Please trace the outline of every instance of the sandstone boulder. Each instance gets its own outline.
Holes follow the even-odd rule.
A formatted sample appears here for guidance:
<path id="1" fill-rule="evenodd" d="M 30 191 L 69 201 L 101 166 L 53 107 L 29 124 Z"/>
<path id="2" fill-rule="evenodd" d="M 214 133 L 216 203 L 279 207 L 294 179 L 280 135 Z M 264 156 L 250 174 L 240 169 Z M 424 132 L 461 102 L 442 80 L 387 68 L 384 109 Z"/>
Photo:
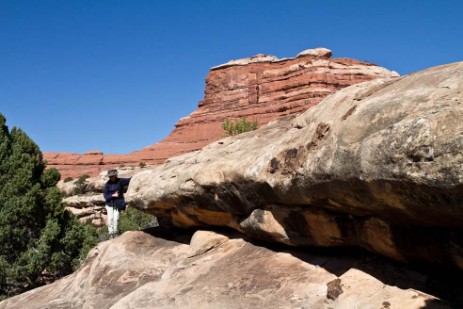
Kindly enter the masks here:
<path id="1" fill-rule="evenodd" d="M 91 222 L 95 227 L 100 227 L 104 226 L 107 221 L 105 206 L 105 200 L 102 194 L 80 195 L 74 195 L 63 199 L 64 205 L 65 203 L 65 208 L 77 216 L 78 219 L 83 222 Z"/>
<path id="2" fill-rule="evenodd" d="M 302 52 L 297 55 L 296 57 L 300 57 L 309 55 L 309 56 L 326 58 L 330 58 L 332 55 L 332 51 L 328 49 L 324 48 L 318 48 L 314 49 L 309 49 Z"/>
<path id="3" fill-rule="evenodd" d="M 197 255 L 202 254 L 220 245 L 230 239 L 227 236 L 210 231 L 197 231 L 193 236 L 190 242 L 190 245 L 188 253 L 188 257 L 192 257 Z"/>
<path id="4" fill-rule="evenodd" d="M 255 131 L 215 142 L 198 152 L 170 159 L 166 164 L 135 175 L 129 188 L 128 199 L 131 204 L 149 213 L 169 219 L 177 226 L 192 227 L 213 225 L 230 227 L 253 237 L 298 246 L 356 246 L 402 261 L 419 261 L 454 264 L 463 269 L 463 178 L 462 174 L 463 150 L 463 63 L 455 63 L 430 69 L 400 78 L 376 80 L 355 85 L 332 94 L 316 106 L 299 115 L 273 122 Z"/>
<path id="5" fill-rule="evenodd" d="M 269 248 L 251 243 L 235 235 L 222 235 L 223 241 L 207 251 L 191 256 L 189 243 L 191 236 L 179 231 L 166 231 L 154 229 L 151 234 L 144 232 L 128 232 L 113 240 L 101 243 L 90 252 L 85 262 L 75 273 L 53 283 L 6 300 L 0 303 L 0 309 L 15 309 L 19 308 L 38 309 L 49 308 L 102 309 L 203 308 L 385 308 L 453 308 L 448 304 L 429 294 L 430 277 L 420 272 L 408 270 L 380 259 L 351 254 L 335 257 L 330 254 L 284 250 L 277 252 Z M 217 240 L 218 233 L 203 233 L 201 237 L 203 244 L 208 242 L 207 234 Z M 448 286 L 443 282 L 437 282 L 444 288 Z"/>

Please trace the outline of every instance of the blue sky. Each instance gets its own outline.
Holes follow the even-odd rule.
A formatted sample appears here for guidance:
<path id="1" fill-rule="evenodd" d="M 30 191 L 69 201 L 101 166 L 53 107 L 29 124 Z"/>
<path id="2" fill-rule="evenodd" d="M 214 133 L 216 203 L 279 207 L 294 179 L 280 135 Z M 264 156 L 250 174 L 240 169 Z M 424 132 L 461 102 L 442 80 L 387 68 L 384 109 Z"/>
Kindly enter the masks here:
<path id="1" fill-rule="evenodd" d="M 22 128 L 40 147 L 42 151 L 61 151 L 82 153 L 91 150 L 101 150 L 106 153 L 126 153 L 143 148 L 165 138 L 171 131 L 178 119 L 194 111 L 204 94 L 205 78 L 210 68 L 233 59 L 243 58 L 262 53 L 283 57 L 293 57 L 303 50 L 323 46 L 332 50 L 335 57 L 347 57 L 372 62 L 398 72 L 402 75 L 437 65 L 463 60 L 463 1 L 458 0 L 322 1 L 185 0 L 0 0 L 0 112 L 6 116 L 8 125 Z"/>

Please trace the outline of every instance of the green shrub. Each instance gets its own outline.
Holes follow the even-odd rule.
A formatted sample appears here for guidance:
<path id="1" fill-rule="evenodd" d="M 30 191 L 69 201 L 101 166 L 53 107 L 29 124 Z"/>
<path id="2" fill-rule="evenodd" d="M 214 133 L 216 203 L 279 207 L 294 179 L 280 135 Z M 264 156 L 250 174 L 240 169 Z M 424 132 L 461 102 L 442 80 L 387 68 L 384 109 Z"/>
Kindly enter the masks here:
<path id="1" fill-rule="evenodd" d="M 119 227 L 119 233 L 123 233 L 129 231 L 143 230 L 144 229 L 153 227 L 158 226 L 158 222 L 156 217 L 151 215 L 146 214 L 139 210 L 135 208 L 131 207 L 127 207 L 126 211 L 125 211 L 120 214 Z M 98 230 L 98 237 L 100 241 L 107 240 L 108 238 L 108 229 L 106 225 Z"/>
<path id="2" fill-rule="evenodd" d="M 239 134 L 255 130 L 258 128 L 258 124 L 257 120 L 256 120 L 249 122 L 245 119 L 247 118 L 242 117 L 241 119 L 237 120 L 231 120 L 228 118 L 222 123 L 222 127 L 226 132 L 230 136 Z"/>
<path id="3" fill-rule="evenodd" d="M 140 168 L 145 168 L 146 167 L 146 163 L 144 162 L 140 162 L 139 165 Z"/>
<path id="4" fill-rule="evenodd" d="M 126 211 L 123 212 L 120 217 L 119 228 L 119 233 L 123 233 L 127 231 L 140 230 L 152 227 L 158 226 L 158 222 L 156 217 L 145 213 L 133 207 L 127 207 Z"/>
<path id="5" fill-rule="evenodd" d="M 87 174 L 83 174 L 85 175 L 82 175 L 76 180 L 75 185 L 73 192 L 74 195 L 83 194 L 85 193 L 86 185 L 86 180 L 91 177 L 91 176 Z"/>
<path id="6" fill-rule="evenodd" d="M 65 184 L 66 182 L 70 182 L 74 180 L 72 177 L 68 177 L 64 179 Z"/>
<path id="7" fill-rule="evenodd" d="M 82 175 L 77 179 L 76 184 L 84 184 L 87 179 L 91 177 L 91 176 L 87 174 L 83 174 L 85 175 Z"/>
<path id="8" fill-rule="evenodd" d="M 89 248 L 96 244 L 97 236 L 94 228 L 80 223 L 77 218 L 65 209 L 62 200 L 62 195 L 55 185 L 60 179 L 59 171 L 52 168 L 45 170 L 45 164 L 38 146 L 20 129 L 14 127 L 10 132 L 6 124 L 6 119 L 0 113 L 0 294 L 0 299 L 14 295 L 39 286 L 50 280 L 57 279 L 70 273 L 79 265 Z"/>

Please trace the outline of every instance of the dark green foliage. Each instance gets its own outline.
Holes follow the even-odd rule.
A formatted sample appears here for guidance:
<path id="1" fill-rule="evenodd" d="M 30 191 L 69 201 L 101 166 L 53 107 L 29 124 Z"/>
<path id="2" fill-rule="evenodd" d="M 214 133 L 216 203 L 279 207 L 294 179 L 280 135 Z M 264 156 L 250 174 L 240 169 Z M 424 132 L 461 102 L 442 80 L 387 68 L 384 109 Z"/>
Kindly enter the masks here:
<path id="1" fill-rule="evenodd" d="M 66 182 L 70 182 L 74 179 L 72 177 L 68 177 L 64 179 L 65 184 Z"/>
<path id="2" fill-rule="evenodd" d="M 226 131 L 228 135 L 235 135 L 250 131 L 255 130 L 258 128 L 258 124 L 257 120 L 256 120 L 249 122 L 244 117 L 239 120 L 230 120 L 228 117 L 222 124 L 222 128 Z"/>
<path id="3" fill-rule="evenodd" d="M 85 183 L 86 179 L 90 178 L 91 176 L 87 174 L 83 174 L 85 175 L 82 175 L 77 179 L 76 184 L 81 184 Z"/>
<path id="4" fill-rule="evenodd" d="M 96 245 L 97 237 L 94 228 L 80 223 L 72 214 L 65 210 L 62 202 L 62 196 L 55 184 L 60 180 L 60 173 L 54 168 L 46 170 L 39 147 L 21 130 L 14 127 L 9 133 L 5 118 L 0 113 L 0 299 L 9 296 L 16 294 L 43 284 L 70 273 L 78 265 L 91 246 Z"/>
<path id="5" fill-rule="evenodd" d="M 73 191 L 74 196 L 75 195 L 84 194 L 86 189 L 86 179 L 90 178 L 91 176 L 87 174 L 83 174 L 85 175 L 82 175 L 76 180 L 75 185 L 76 185 Z"/>
<path id="6" fill-rule="evenodd" d="M 56 186 L 56 185 L 60 179 L 60 173 L 55 168 L 51 168 L 46 170 L 44 170 L 46 171 L 42 174 L 41 179 L 42 184 L 46 187 L 52 187 Z"/>
<path id="7" fill-rule="evenodd" d="M 138 230 L 158 226 L 157 218 L 153 216 L 144 213 L 133 207 L 129 207 L 120 215 L 119 230 L 121 234 L 127 231 Z"/>
<path id="8" fill-rule="evenodd" d="M 151 215 L 146 214 L 133 207 L 127 207 L 125 211 L 120 214 L 119 225 L 118 229 L 120 234 L 122 234 L 128 231 L 135 231 L 153 227 L 158 226 L 158 222 L 156 217 Z M 106 226 L 99 229 L 98 232 L 99 239 L 102 241 L 108 239 L 108 230 L 107 226 Z"/>
<path id="9" fill-rule="evenodd" d="M 146 167 L 146 163 L 144 162 L 140 162 L 139 165 L 140 168 L 145 168 Z"/>

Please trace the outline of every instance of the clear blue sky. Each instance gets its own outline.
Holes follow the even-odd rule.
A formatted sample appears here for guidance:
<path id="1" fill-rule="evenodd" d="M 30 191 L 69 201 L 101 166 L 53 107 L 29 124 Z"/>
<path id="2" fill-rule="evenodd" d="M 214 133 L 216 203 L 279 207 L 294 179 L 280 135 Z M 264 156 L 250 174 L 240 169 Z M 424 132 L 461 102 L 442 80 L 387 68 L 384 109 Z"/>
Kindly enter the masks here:
<path id="1" fill-rule="evenodd" d="M 463 60 L 463 0 L 324 1 L 296 0 L 279 1 L 225 0 L 0 0 L 0 112 L 6 116 L 9 127 L 16 126 L 26 131 L 44 151 L 61 151 L 82 153 L 91 150 L 101 150 L 106 153 L 127 153 L 155 143 L 168 135 L 179 118 L 193 112 L 203 96 L 206 75 L 211 67 L 231 60 L 262 53 L 283 57 L 291 57 L 308 48 L 323 47 L 331 49 L 336 57 L 346 57 L 369 61 L 398 72 L 402 75 L 437 65 Z"/>

